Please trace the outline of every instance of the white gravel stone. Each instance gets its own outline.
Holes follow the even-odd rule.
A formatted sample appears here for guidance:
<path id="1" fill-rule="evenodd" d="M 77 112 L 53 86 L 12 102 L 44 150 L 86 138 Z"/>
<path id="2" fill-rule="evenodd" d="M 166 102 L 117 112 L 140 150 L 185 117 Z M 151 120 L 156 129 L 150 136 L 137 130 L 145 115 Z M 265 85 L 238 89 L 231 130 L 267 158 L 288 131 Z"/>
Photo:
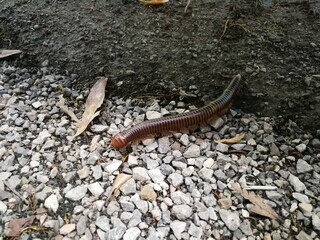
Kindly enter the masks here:
<path id="1" fill-rule="evenodd" d="M 161 172 L 162 171 L 158 168 L 154 169 L 148 170 L 148 174 L 151 178 L 154 183 L 159 183 L 163 181 L 164 181 L 165 177 Z"/>
<path id="2" fill-rule="evenodd" d="M 174 205 L 172 208 L 172 214 L 178 218 L 180 220 L 185 220 L 189 218 L 190 216 L 191 218 L 192 212 L 192 208 L 189 206 L 185 204 L 181 204 L 183 205 Z"/>
<path id="3" fill-rule="evenodd" d="M 37 109 L 41 107 L 42 105 L 43 104 L 39 101 L 35 101 L 37 102 L 33 102 L 32 105 L 35 109 Z"/>
<path id="4" fill-rule="evenodd" d="M 106 231 L 110 230 L 109 218 L 107 216 L 103 215 L 102 215 L 98 217 L 95 223 L 97 227 L 98 227 L 102 230 L 106 232 Z"/>
<path id="5" fill-rule="evenodd" d="M 53 211 L 55 213 L 57 212 L 59 205 L 57 196 L 54 194 L 52 194 L 45 200 L 44 205 L 47 209 Z"/>
<path id="6" fill-rule="evenodd" d="M 223 209 L 219 209 L 219 213 L 222 220 L 231 231 L 233 231 L 237 230 L 240 226 L 240 221 L 239 214 L 237 212 Z"/>
<path id="7" fill-rule="evenodd" d="M 59 232 L 60 232 L 61 235 L 66 235 L 70 233 L 75 230 L 76 226 L 76 225 L 72 223 L 73 224 L 66 224 L 61 227 Z"/>
<path id="8" fill-rule="evenodd" d="M 146 180 L 150 180 L 150 178 L 148 174 L 148 172 L 145 168 L 141 167 L 136 167 L 132 170 L 133 172 L 133 178 L 136 180 L 144 181 Z"/>
<path id="9" fill-rule="evenodd" d="M 191 144 L 183 154 L 184 157 L 187 158 L 195 158 L 200 156 L 200 147 L 198 145 L 194 144 L 192 144 L 192 146 Z"/>
<path id="10" fill-rule="evenodd" d="M 4 215 L 6 213 L 7 209 L 7 205 L 2 201 L 0 201 L 0 214 Z"/>
<path id="11" fill-rule="evenodd" d="M 83 185 L 79 185 L 81 186 L 78 186 L 69 190 L 65 195 L 66 198 L 73 201 L 78 201 L 82 199 L 86 194 L 87 190 L 87 187 Z"/>
<path id="12" fill-rule="evenodd" d="M 146 114 L 146 118 L 149 120 L 156 119 L 161 117 L 161 113 L 154 111 L 147 111 Z"/>
<path id="13" fill-rule="evenodd" d="M 111 163 L 106 166 L 105 166 L 104 170 L 109 174 L 111 174 L 118 170 L 120 166 L 122 163 L 122 161 L 118 160 L 113 160 Z"/>
<path id="14" fill-rule="evenodd" d="M 99 197 L 104 191 L 104 190 L 98 182 L 94 182 L 96 183 L 89 184 L 88 187 L 89 191 L 96 197 Z"/>
<path id="15" fill-rule="evenodd" d="M 300 192 L 304 191 L 306 188 L 305 184 L 299 180 L 299 178 L 291 174 L 290 173 L 289 180 L 290 184 L 291 184 L 295 191 Z"/>
<path id="16" fill-rule="evenodd" d="M 123 240 L 134 240 L 138 239 L 139 235 L 140 237 L 141 230 L 137 227 L 133 227 L 128 229 L 127 230 L 123 236 Z"/>
<path id="17" fill-rule="evenodd" d="M 186 222 L 181 221 L 177 220 L 174 220 L 174 221 L 170 223 L 170 227 L 172 230 L 174 234 L 177 239 L 181 239 L 182 238 L 181 233 L 185 231 L 186 229 L 186 224 L 187 226 Z"/>
<path id="18" fill-rule="evenodd" d="M 297 171 L 297 173 L 304 173 L 309 172 L 313 170 L 313 168 L 310 164 L 305 161 L 301 159 L 298 159 L 296 167 Z"/>
<path id="19" fill-rule="evenodd" d="M 301 153 L 305 151 L 307 146 L 305 145 L 307 144 L 302 143 L 298 145 L 297 144 L 296 148 L 300 153 L 301 151 Z"/>
<path id="20" fill-rule="evenodd" d="M 183 176 L 177 173 L 173 173 L 168 176 L 168 181 L 175 187 L 179 187 L 183 182 Z"/>
<path id="21" fill-rule="evenodd" d="M 320 231 L 320 220 L 319 216 L 315 215 L 317 214 L 312 214 L 312 223 L 314 230 Z"/>

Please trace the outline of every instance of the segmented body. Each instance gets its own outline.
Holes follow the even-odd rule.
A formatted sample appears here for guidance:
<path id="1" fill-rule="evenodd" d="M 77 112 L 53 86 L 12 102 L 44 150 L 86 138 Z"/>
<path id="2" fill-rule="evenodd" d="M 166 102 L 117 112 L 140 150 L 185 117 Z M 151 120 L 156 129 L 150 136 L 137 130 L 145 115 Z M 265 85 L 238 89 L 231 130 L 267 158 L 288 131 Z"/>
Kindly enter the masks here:
<path id="1" fill-rule="evenodd" d="M 150 135 L 153 135 L 168 131 L 176 131 L 180 129 L 204 122 L 217 116 L 221 115 L 227 111 L 231 105 L 231 101 L 234 95 L 235 95 L 241 84 L 241 78 L 240 73 L 233 78 L 228 87 L 224 91 L 221 96 L 207 105 L 199 109 L 190 112 L 164 117 L 143 122 L 136 125 L 114 136 L 111 141 L 111 145 L 116 148 L 126 147 L 132 141 L 143 138 Z"/>

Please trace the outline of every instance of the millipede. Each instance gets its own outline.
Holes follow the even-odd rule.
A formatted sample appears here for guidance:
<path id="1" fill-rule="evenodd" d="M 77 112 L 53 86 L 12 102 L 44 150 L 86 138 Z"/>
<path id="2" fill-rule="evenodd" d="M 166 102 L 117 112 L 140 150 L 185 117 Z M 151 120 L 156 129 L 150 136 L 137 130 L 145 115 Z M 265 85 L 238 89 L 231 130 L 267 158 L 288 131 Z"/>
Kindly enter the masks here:
<path id="1" fill-rule="evenodd" d="M 154 135 L 159 134 L 163 132 L 170 131 L 177 131 L 180 129 L 184 128 L 201 123 L 222 115 L 229 110 L 231 106 L 232 100 L 234 96 L 238 91 L 241 85 L 242 81 L 241 75 L 239 74 L 233 78 L 228 86 L 220 96 L 216 99 L 205 106 L 196 110 L 188 112 L 170 116 L 163 117 L 142 122 L 126 130 L 117 134 L 113 137 L 111 141 L 111 145 L 115 148 L 121 148 L 126 146 L 133 141 L 144 138 L 150 135 Z"/>

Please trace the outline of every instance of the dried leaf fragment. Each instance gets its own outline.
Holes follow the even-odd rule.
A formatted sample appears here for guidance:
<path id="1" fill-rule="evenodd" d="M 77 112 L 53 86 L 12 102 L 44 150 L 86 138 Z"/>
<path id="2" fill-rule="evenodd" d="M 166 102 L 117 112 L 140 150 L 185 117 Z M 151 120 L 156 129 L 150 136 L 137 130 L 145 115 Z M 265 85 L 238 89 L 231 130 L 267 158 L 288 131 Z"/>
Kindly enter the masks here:
<path id="1" fill-rule="evenodd" d="M 132 176 L 133 175 L 129 175 L 127 174 L 122 173 L 118 175 L 115 180 L 113 184 L 112 188 L 108 197 L 108 201 L 115 196 L 116 192 L 120 189 L 122 185 L 128 181 Z"/>
<path id="2" fill-rule="evenodd" d="M 257 195 L 253 192 L 249 192 L 245 189 L 242 189 L 239 183 L 237 183 L 233 181 L 231 181 L 230 184 L 232 187 L 246 199 L 250 201 L 253 205 L 251 209 L 250 210 L 255 213 L 273 219 L 277 220 L 281 220 L 280 216 L 267 204 L 264 201 L 264 199 Z"/>
<path id="3" fill-rule="evenodd" d="M 19 50 L 10 50 L 0 49 L 0 59 L 3 58 L 9 57 L 9 56 L 21 53 L 23 51 Z"/>
<path id="4" fill-rule="evenodd" d="M 236 143 L 242 140 L 245 135 L 244 131 L 243 133 L 238 134 L 237 133 L 235 137 L 227 139 L 215 140 L 213 140 L 217 143 L 232 144 Z"/>
<path id="5" fill-rule="evenodd" d="M 170 0 L 139 0 L 140 4 L 141 3 L 152 5 L 158 5 L 163 4 L 169 1 Z"/>
<path id="6" fill-rule="evenodd" d="M 17 219 L 13 219 L 9 222 L 8 227 L 9 229 L 10 227 L 10 232 L 6 235 L 10 237 L 15 237 L 20 234 L 21 231 L 22 233 L 22 230 L 32 224 L 35 218 L 35 216 L 29 216 L 31 217 Z"/>
<path id="7" fill-rule="evenodd" d="M 72 111 L 68 109 L 68 108 L 65 104 L 65 98 L 64 100 L 62 93 L 59 97 L 60 101 L 59 100 L 59 105 L 60 109 L 68 115 L 69 115 L 71 119 L 78 123 L 80 123 L 80 121 Z"/>
<path id="8" fill-rule="evenodd" d="M 91 89 L 86 101 L 85 108 L 85 110 L 80 121 L 78 130 L 74 136 L 74 138 L 80 135 L 86 129 L 89 124 L 95 117 L 99 115 L 100 111 L 96 112 L 96 110 L 100 107 L 103 102 L 105 95 L 105 89 L 107 81 L 107 80 L 108 79 L 103 77 L 98 80 Z"/>

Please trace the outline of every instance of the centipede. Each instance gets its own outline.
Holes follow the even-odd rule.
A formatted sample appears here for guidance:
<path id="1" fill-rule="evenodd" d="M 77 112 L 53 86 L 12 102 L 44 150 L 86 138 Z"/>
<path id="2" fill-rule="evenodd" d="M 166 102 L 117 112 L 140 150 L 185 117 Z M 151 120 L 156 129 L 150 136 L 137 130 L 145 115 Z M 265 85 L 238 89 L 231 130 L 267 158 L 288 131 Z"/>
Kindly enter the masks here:
<path id="1" fill-rule="evenodd" d="M 209 103 L 203 107 L 196 110 L 179 114 L 168 116 L 163 117 L 156 119 L 148 120 L 140 123 L 134 126 L 115 135 L 111 140 L 111 145 L 115 148 L 121 148 L 125 147 L 134 141 L 145 138 L 149 136 L 153 136 L 164 132 L 175 131 L 208 121 L 224 114 L 229 110 L 232 104 L 233 99 L 242 84 L 242 79 L 240 74 L 237 74 L 231 81 L 228 86 L 219 97 Z"/>

